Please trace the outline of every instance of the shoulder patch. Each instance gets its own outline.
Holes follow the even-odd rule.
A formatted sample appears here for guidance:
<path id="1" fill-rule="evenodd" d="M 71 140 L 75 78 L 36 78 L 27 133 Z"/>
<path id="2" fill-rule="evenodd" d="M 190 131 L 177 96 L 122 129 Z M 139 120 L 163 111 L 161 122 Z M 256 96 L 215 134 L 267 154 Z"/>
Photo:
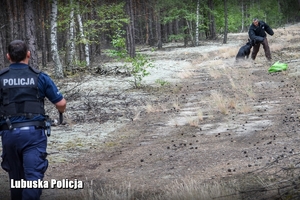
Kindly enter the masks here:
<path id="1" fill-rule="evenodd" d="M 30 66 L 29 65 L 29 69 L 30 69 L 34 72 L 38 74 L 42 72 L 41 71 L 37 69 Z"/>
<path id="2" fill-rule="evenodd" d="M 1 75 L 9 71 L 9 67 L 6 67 L 0 70 L 0 75 Z"/>

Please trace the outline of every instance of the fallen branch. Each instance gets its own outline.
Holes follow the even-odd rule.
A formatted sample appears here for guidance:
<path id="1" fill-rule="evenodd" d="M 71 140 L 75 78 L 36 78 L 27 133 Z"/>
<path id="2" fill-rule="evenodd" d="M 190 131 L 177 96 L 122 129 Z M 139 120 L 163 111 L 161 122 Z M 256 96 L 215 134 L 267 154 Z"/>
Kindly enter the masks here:
<path id="1" fill-rule="evenodd" d="M 292 60 L 286 62 L 289 63 L 300 62 L 300 59 L 296 59 L 298 60 Z"/>

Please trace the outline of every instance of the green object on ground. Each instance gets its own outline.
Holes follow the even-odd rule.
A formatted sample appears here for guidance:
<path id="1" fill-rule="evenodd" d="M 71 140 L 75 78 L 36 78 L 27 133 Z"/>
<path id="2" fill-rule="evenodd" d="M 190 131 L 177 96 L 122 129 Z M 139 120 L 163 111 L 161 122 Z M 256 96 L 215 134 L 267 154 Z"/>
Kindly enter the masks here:
<path id="1" fill-rule="evenodd" d="M 272 72 L 278 72 L 287 70 L 287 64 L 285 63 L 281 63 L 278 61 L 272 65 L 269 69 L 268 71 L 271 73 Z"/>

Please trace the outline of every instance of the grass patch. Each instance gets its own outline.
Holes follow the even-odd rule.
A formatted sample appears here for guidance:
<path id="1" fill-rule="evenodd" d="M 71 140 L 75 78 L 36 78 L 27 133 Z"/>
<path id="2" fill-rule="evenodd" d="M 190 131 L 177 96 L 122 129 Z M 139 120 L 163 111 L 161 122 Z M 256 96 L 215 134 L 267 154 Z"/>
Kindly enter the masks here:
<path id="1" fill-rule="evenodd" d="M 218 92 L 214 91 L 211 93 L 211 97 L 213 106 L 217 108 L 222 114 L 226 115 L 230 112 L 229 111 L 227 104 L 227 100 L 226 97 L 222 96 L 224 95 Z"/>
<path id="2" fill-rule="evenodd" d="M 85 188 L 82 192 L 80 199 L 97 199 L 102 200 L 106 199 L 119 200 L 139 200 L 137 199 L 146 200 L 198 200 L 221 199 L 226 200 L 237 199 L 236 185 L 235 181 L 218 181 L 202 182 L 196 179 L 189 177 L 181 180 L 177 180 L 173 181 L 168 185 L 162 187 L 160 191 L 155 192 L 142 189 L 133 188 L 130 183 L 126 182 L 122 183 L 118 186 L 109 186 L 101 185 L 101 183 L 95 181 L 91 181 L 85 184 Z"/>
<path id="3" fill-rule="evenodd" d="M 188 124 L 193 127 L 198 127 L 199 125 L 199 118 L 196 116 L 189 116 L 188 119 Z"/>

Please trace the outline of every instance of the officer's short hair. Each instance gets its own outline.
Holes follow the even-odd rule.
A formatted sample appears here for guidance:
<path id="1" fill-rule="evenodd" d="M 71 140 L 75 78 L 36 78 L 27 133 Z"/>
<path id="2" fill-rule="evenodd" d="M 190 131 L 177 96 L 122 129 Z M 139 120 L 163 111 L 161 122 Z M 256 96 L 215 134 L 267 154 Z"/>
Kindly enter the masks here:
<path id="1" fill-rule="evenodd" d="M 10 57 L 10 59 L 14 62 L 19 62 L 25 59 L 27 55 L 28 50 L 28 46 L 24 41 L 20 40 L 15 40 L 11 42 L 8 47 L 8 53 Z"/>
<path id="2" fill-rule="evenodd" d="M 253 23 L 255 21 L 259 21 L 258 18 L 253 18 Z"/>

